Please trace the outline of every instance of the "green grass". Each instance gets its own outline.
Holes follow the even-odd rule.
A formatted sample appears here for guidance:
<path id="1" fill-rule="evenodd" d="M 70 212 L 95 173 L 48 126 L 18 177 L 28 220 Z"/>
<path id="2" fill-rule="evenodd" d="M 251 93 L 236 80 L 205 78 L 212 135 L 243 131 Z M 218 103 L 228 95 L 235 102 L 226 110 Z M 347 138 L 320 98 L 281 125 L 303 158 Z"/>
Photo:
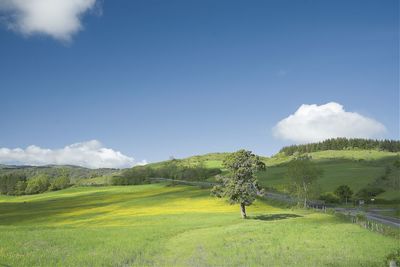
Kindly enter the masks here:
<path id="1" fill-rule="evenodd" d="M 392 167 L 392 172 L 389 179 L 394 180 L 399 177 L 399 170 L 393 167 L 394 160 L 398 157 L 398 153 L 369 150 L 355 150 L 353 151 L 324 151 L 311 153 L 309 154 L 312 158 L 323 171 L 323 175 L 318 181 L 321 192 L 333 192 L 339 186 L 344 184 L 349 186 L 355 193 L 364 187 L 373 182 L 384 174 L 387 166 Z M 285 176 L 287 168 L 286 164 L 290 161 L 290 157 L 283 158 L 281 154 L 274 160 L 280 164 L 268 163 L 267 171 L 259 174 L 259 181 L 262 186 L 275 188 L 279 191 L 284 191 L 290 182 Z M 379 185 L 374 185 L 382 188 L 386 191 L 377 197 L 388 200 L 396 200 L 400 199 L 399 191 L 396 187 L 389 184 L 383 184 Z"/>
<path id="2" fill-rule="evenodd" d="M 340 159 L 361 160 L 369 161 L 376 160 L 380 160 L 394 157 L 399 155 L 399 153 L 395 153 L 391 152 L 374 150 L 329 150 L 325 151 L 322 151 L 310 153 L 309 154 L 312 158 L 317 160 L 320 159 Z"/>
<path id="3" fill-rule="evenodd" d="M 225 158 L 229 153 L 207 153 L 209 154 L 199 155 L 193 156 L 182 159 L 177 159 L 179 164 L 182 166 L 195 166 L 200 164 L 204 164 L 205 167 L 212 168 L 222 168 L 222 163 Z M 166 161 L 159 162 L 153 163 L 151 163 L 145 166 L 155 167 L 153 168 L 155 168 L 163 166 L 170 162 L 170 160 Z"/>
<path id="4" fill-rule="evenodd" d="M 319 190 L 321 195 L 328 192 L 334 192 L 337 187 L 341 185 L 347 185 L 356 193 L 361 189 L 369 186 L 383 188 L 385 192 L 377 196 L 380 199 L 393 202 L 400 202 L 400 198 L 398 177 L 400 176 L 400 169 L 396 169 L 393 165 L 394 161 L 399 157 L 399 153 L 373 150 L 326 150 L 307 154 L 312 158 L 323 171 L 323 175 L 318 181 Z M 286 193 L 290 180 L 285 177 L 288 162 L 294 158 L 294 156 L 287 156 L 280 153 L 272 157 L 260 157 L 267 164 L 267 170 L 258 174 L 260 184 L 265 187 L 274 189 Z M 177 163 L 182 166 L 195 166 L 200 164 L 207 168 L 220 168 L 222 171 L 221 175 L 227 175 L 227 170 L 223 168 L 223 161 L 229 153 L 209 153 L 209 154 L 194 156 L 183 159 L 179 159 Z M 391 167 L 392 171 L 388 177 L 390 181 L 380 181 L 376 184 L 376 180 L 384 175 L 387 165 Z M 85 184 L 107 184 L 105 179 L 97 179 L 84 181 Z M 171 161 L 164 161 L 146 165 L 150 167 L 156 168 L 164 166 Z M 210 176 L 203 180 L 212 182 L 216 181 L 215 176 Z"/>
<path id="5" fill-rule="evenodd" d="M 312 158 L 323 171 L 322 177 L 317 181 L 320 188 L 320 193 L 333 192 L 339 185 L 349 185 L 355 194 L 361 189 L 372 184 L 372 186 L 382 188 L 386 191 L 379 195 L 378 198 L 391 201 L 400 201 L 398 182 L 393 185 L 393 182 L 380 183 L 376 184 L 374 181 L 383 175 L 387 166 L 391 166 L 392 172 L 389 176 L 391 181 L 399 180 L 400 170 L 393 167 L 393 162 L 399 157 L 399 153 L 373 150 L 326 150 L 307 154 Z M 285 193 L 290 182 L 285 176 L 288 162 L 294 158 L 294 156 L 287 156 L 280 153 L 272 157 L 261 157 L 268 167 L 266 172 L 259 173 L 260 184 L 265 187 L 272 188 Z M 224 176 L 227 172 L 222 165 L 224 159 L 230 153 L 211 153 L 207 154 L 189 157 L 178 161 L 181 166 L 194 166 L 201 164 L 208 168 L 220 168 Z M 166 164 L 170 161 L 168 161 L 149 164 L 148 166 L 156 168 Z M 209 177 L 205 180 L 215 182 L 215 177 Z M 101 178 L 93 182 L 96 183 L 101 183 Z"/>
<path id="6" fill-rule="evenodd" d="M 349 185 L 353 191 L 357 191 L 384 173 L 385 169 L 384 165 L 382 166 L 371 165 L 367 163 L 342 160 L 329 160 L 331 161 L 319 162 L 318 166 L 323 170 L 323 175 L 318 181 L 323 192 L 330 191 L 334 191 L 339 186 L 343 184 Z M 275 167 L 269 167 L 266 172 L 261 173 L 259 176 L 259 180 L 261 185 L 275 188 L 279 190 L 283 190 L 285 186 L 289 184 L 290 182 L 286 176 L 287 166 L 277 166 Z"/>
<path id="7" fill-rule="evenodd" d="M 185 186 L 170 187 L 164 184 L 152 184 L 150 185 L 119 187 L 75 188 L 37 195 L 17 197 L 0 196 L 0 266 L 155 266 L 311 266 L 381 266 L 386 255 L 398 246 L 398 240 L 368 231 L 356 225 L 346 223 L 330 215 L 297 210 L 290 210 L 271 206 L 259 200 L 247 210 L 251 217 L 248 221 L 240 219 L 238 207 L 229 205 L 222 200 L 211 198 L 208 190 Z"/>
<path id="8" fill-rule="evenodd" d="M 111 180 L 113 176 L 109 175 L 105 176 L 102 176 L 90 178 L 86 178 L 80 179 L 76 181 L 75 185 L 79 186 L 104 185 L 109 185 L 111 184 Z"/>

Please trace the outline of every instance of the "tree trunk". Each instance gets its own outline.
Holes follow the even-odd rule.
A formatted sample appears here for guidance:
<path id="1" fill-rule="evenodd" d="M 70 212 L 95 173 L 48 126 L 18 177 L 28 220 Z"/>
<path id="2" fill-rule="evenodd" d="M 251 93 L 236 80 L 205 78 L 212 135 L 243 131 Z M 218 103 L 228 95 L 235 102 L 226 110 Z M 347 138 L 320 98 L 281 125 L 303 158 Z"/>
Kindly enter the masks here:
<path id="1" fill-rule="evenodd" d="M 240 204 L 241 210 L 241 215 L 243 219 L 246 219 L 247 217 L 246 212 L 246 208 L 244 203 L 242 203 Z"/>
<path id="2" fill-rule="evenodd" d="M 307 208 L 307 187 L 304 181 L 303 182 L 304 197 L 304 208 Z"/>

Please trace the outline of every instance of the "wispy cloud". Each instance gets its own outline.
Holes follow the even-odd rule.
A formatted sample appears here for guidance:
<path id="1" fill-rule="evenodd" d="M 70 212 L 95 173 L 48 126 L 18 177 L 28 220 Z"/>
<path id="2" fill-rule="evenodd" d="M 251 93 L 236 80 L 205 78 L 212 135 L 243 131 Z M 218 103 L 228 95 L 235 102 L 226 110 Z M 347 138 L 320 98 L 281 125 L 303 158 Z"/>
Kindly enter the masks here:
<path id="1" fill-rule="evenodd" d="M 135 165 L 142 165 L 148 163 L 144 161 L 138 163 L 132 158 L 110 148 L 106 148 L 98 140 L 92 140 L 87 142 L 75 143 L 64 147 L 64 148 L 52 150 L 32 145 L 24 149 L 18 148 L 13 149 L 5 148 L 0 148 L 0 163 L 5 164 L 32 165 L 42 165 L 55 164 L 66 165 L 64 164 L 81 166 L 91 168 L 118 168 L 131 167 Z"/>
<path id="2" fill-rule="evenodd" d="M 314 142 L 336 137 L 361 138 L 370 138 L 379 137 L 386 132 L 385 126 L 381 123 L 371 118 L 366 117 L 354 112 L 345 111 L 342 105 L 334 102 L 331 102 L 323 105 L 309 105 L 305 104 L 301 105 L 295 113 L 277 123 L 273 130 L 274 135 L 279 138 L 293 141 L 299 143 Z"/>
<path id="3" fill-rule="evenodd" d="M 0 0 L 0 11 L 4 21 L 9 29 L 16 31 L 28 36 L 35 34 L 41 34 L 48 35 L 58 40 L 65 41 L 70 41 L 73 35 L 82 29 L 81 18 L 84 13 L 96 7 L 96 0 Z"/>

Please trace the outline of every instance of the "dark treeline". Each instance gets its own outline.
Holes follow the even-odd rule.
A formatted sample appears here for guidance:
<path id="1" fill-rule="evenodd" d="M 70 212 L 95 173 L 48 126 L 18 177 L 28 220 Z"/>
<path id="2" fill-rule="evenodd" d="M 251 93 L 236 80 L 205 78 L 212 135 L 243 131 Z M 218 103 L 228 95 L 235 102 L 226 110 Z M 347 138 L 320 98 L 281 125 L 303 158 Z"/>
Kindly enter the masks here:
<path id="1" fill-rule="evenodd" d="M 173 160 L 162 166 L 158 166 L 154 167 L 150 166 L 139 166 L 126 170 L 119 176 L 115 176 L 112 180 L 112 184 L 117 185 L 128 185 L 149 183 L 150 182 L 149 178 L 165 178 L 181 180 L 196 181 L 200 181 L 221 173 L 221 170 L 217 168 L 206 168 L 200 164 L 196 166 L 183 166 L 179 165 L 178 160 Z"/>
<path id="2" fill-rule="evenodd" d="M 329 139 L 321 142 L 301 145 L 294 145 L 283 147 L 279 152 L 289 156 L 295 153 L 307 153 L 328 150 L 340 150 L 363 149 L 373 149 L 392 152 L 400 152 L 400 141 L 394 140 L 375 140 L 371 139 L 349 138 L 335 138 Z"/>
<path id="3" fill-rule="evenodd" d="M 16 195 L 35 194 L 42 193 L 48 191 L 54 191 L 64 189 L 70 186 L 70 181 L 69 177 L 65 176 L 61 176 L 52 179 L 48 176 L 44 175 L 39 175 L 32 177 L 28 179 L 25 175 L 17 173 L 13 173 L 0 176 L 0 194 L 7 195 Z"/>
<path id="4" fill-rule="evenodd" d="M 101 169 L 90 169 L 82 167 L 77 166 L 61 165 L 37 166 L 22 166 L 4 165 L 0 165 L 0 176 L 11 174 L 16 174 L 24 176 L 28 179 L 35 176 L 41 175 L 45 175 L 51 179 L 56 178 L 60 176 L 68 176 L 71 180 L 73 182 L 83 178 L 91 178 L 108 175 L 112 175 L 120 170 L 114 169 L 109 169 L 105 168 Z"/>

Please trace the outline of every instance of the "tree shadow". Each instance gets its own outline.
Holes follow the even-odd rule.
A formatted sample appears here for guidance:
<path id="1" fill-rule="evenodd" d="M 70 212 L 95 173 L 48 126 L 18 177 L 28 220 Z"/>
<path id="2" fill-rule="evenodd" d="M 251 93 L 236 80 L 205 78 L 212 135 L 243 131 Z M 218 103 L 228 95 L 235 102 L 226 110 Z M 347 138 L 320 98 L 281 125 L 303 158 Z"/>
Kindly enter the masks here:
<path id="1" fill-rule="evenodd" d="M 291 218 L 303 217 L 302 216 L 294 214 L 270 214 L 268 215 L 262 215 L 250 216 L 249 219 L 258 220 L 268 221 L 281 220 Z"/>

